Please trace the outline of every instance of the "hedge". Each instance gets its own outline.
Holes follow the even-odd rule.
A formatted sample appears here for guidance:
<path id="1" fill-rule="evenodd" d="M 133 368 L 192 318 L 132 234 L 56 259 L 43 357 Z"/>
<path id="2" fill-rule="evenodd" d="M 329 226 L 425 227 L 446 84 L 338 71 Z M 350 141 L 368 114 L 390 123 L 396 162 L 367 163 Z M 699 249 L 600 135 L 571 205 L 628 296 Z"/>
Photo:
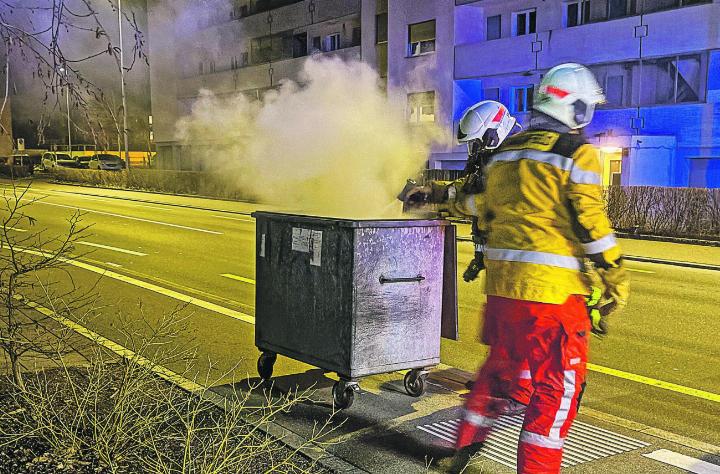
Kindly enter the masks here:
<path id="1" fill-rule="evenodd" d="M 92 186 L 158 192 L 174 194 L 182 194 L 203 196 L 246 201 L 252 201 L 253 197 L 242 191 L 238 187 L 228 175 L 202 172 L 148 169 L 136 169 L 117 171 L 113 171 L 64 168 L 57 168 L 52 172 L 58 182 L 75 183 Z"/>
<path id="2" fill-rule="evenodd" d="M 617 230 L 631 233 L 664 236 L 720 240 L 720 189 L 649 187 L 610 187 L 605 190 L 606 209 L 613 225 Z M 136 169 L 116 172 L 62 168 L 55 170 L 55 177 L 60 181 L 103 187 L 206 196 L 237 200 L 252 201 L 254 197 L 242 191 L 225 175 L 203 172 L 144 169 Z M 422 182 L 432 179 L 451 180 L 461 176 L 462 171 L 428 170 L 418 179 Z"/>

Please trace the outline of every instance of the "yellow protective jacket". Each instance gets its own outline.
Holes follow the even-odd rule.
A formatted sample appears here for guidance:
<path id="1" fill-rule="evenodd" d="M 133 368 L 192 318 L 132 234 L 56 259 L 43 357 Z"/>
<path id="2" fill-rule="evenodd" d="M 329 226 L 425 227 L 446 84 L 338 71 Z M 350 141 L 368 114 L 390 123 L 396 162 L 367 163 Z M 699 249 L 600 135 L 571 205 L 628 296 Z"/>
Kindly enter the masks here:
<path id="1" fill-rule="evenodd" d="M 588 256 L 598 269 L 607 289 L 606 295 L 623 304 L 627 296 L 627 282 L 621 266 L 621 252 L 604 209 L 601 184 L 601 169 L 597 150 L 580 136 L 548 130 L 529 130 L 508 138 L 492 157 L 486 170 L 487 188 L 484 194 L 464 194 L 460 182 L 450 184 L 448 196 L 450 211 L 456 215 L 479 217 L 479 227 L 489 235 L 485 251 L 487 295 L 562 305 L 571 294 L 589 295 L 589 282 L 583 271 L 583 259 Z"/>

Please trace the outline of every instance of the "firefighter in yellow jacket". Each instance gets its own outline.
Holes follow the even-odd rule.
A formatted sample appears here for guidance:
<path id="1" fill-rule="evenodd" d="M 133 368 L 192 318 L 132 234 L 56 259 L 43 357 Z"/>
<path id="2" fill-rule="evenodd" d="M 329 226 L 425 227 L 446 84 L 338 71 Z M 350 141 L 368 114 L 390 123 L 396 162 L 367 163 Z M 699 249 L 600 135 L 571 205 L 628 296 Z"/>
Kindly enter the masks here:
<path id="1" fill-rule="evenodd" d="M 509 359 L 489 357 L 481 368 L 467 403 L 459 430 L 451 472 L 462 472 L 472 455 L 481 448 L 505 403 L 508 376 L 518 373 L 518 364 L 525 360 L 529 362 L 533 394 L 526 412 L 518 450 L 518 473 L 559 473 L 565 438 L 577 412 L 585 385 L 588 339 L 591 331 L 604 332 L 606 325 L 593 326 L 588 316 L 585 300 L 590 291 L 584 268 L 585 258 L 593 263 L 604 284 L 603 315 L 624 305 L 627 299 L 628 285 L 619 247 L 603 206 L 600 165 L 597 150 L 585 141 L 580 131 L 591 122 L 596 104 L 604 101 L 602 91 L 591 72 L 579 64 L 563 64 L 552 69 L 545 75 L 536 93 L 529 130 L 508 138 L 491 158 L 486 172 L 487 184 L 484 194 L 467 194 L 454 184 L 445 187 L 444 192 L 425 187 L 414 192 L 438 197 L 455 215 L 478 216 L 480 226 L 488 233 L 485 251 L 487 307 L 486 315 L 494 314 L 499 323 L 491 337 L 511 355 Z"/>

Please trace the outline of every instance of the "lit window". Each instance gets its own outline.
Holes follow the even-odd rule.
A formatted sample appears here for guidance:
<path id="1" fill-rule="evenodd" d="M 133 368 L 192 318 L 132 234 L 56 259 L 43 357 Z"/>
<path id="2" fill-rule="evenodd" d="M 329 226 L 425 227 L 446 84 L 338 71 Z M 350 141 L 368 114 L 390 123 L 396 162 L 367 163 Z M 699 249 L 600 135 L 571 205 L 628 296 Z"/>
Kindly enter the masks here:
<path id="1" fill-rule="evenodd" d="M 488 41 L 497 39 L 501 38 L 501 15 L 495 15 L 487 18 L 487 39 Z"/>
<path id="2" fill-rule="evenodd" d="M 325 51 L 333 51 L 337 50 L 341 48 L 340 37 L 340 33 L 335 33 L 325 37 Z"/>
<path id="3" fill-rule="evenodd" d="M 565 27 L 572 27 L 582 25 L 590 22 L 590 0 L 582 0 L 580 1 L 570 2 L 565 5 Z"/>
<path id="4" fill-rule="evenodd" d="M 435 122 L 435 92 L 433 91 L 413 93 L 408 94 L 408 121 L 411 123 L 420 123 Z"/>
<path id="5" fill-rule="evenodd" d="M 534 85 L 525 85 L 527 86 L 512 87 L 512 98 L 511 109 L 513 113 L 520 113 L 529 112 L 531 109 L 533 101 Z"/>
<path id="6" fill-rule="evenodd" d="M 424 22 L 409 25 L 408 32 L 408 56 L 416 56 L 436 51 L 435 50 L 436 26 L 435 20 L 432 20 Z"/>
<path id="7" fill-rule="evenodd" d="M 537 13 L 535 8 L 513 13 L 513 27 L 512 32 L 513 36 L 519 36 L 528 34 L 532 34 L 536 32 L 536 19 Z"/>

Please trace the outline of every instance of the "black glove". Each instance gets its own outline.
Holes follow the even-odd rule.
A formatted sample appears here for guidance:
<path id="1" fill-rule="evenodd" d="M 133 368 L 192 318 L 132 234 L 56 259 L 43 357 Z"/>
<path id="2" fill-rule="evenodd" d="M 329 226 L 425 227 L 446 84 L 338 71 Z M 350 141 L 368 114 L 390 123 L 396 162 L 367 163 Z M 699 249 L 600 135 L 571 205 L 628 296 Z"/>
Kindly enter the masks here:
<path id="1" fill-rule="evenodd" d="M 478 275 L 481 271 L 485 269 L 484 260 L 484 256 L 482 252 L 475 252 L 475 256 L 468 266 L 463 275 L 464 282 L 470 282 L 476 279 Z"/>

